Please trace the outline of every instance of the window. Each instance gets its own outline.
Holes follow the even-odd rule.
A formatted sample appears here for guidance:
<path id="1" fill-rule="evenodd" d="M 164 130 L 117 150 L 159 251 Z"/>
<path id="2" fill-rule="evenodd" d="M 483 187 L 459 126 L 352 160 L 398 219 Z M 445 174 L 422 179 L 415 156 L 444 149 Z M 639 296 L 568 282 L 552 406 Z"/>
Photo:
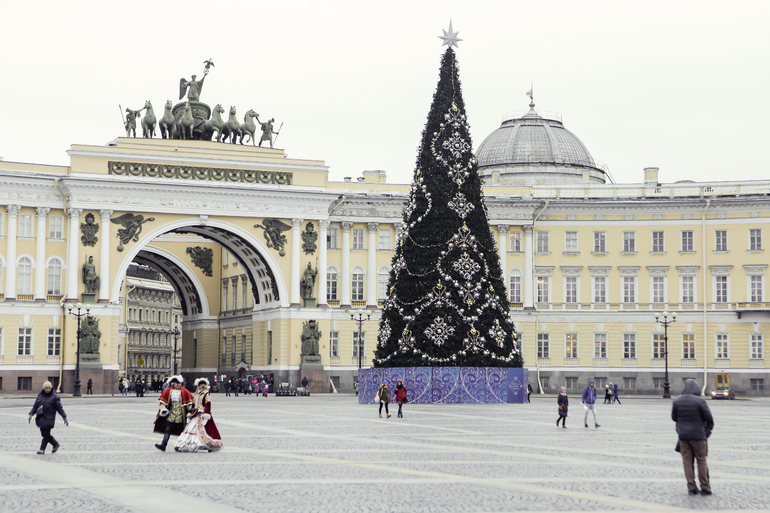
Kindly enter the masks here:
<path id="1" fill-rule="evenodd" d="M 681 276 L 681 301 L 684 303 L 693 303 L 695 299 L 695 295 L 694 291 L 695 287 L 695 276 Z"/>
<path id="2" fill-rule="evenodd" d="M 538 283 L 537 298 L 537 303 L 548 303 L 550 300 L 550 276 L 538 276 L 537 279 Z"/>
<path id="3" fill-rule="evenodd" d="M 32 214 L 19 214 L 19 237 L 34 237 L 33 224 L 34 219 Z"/>
<path id="4" fill-rule="evenodd" d="M 53 327 L 48 329 L 48 349 L 47 356 L 60 356 L 61 344 L 61 328 L 57 327 Z"/>
<path id="5" fill-rule="evenodd" d="M 665 359 L 665 342 L 664 333 L 653 333 L 652 348 L 652 359 Z"/>
<path id="6" fill-rule="evenodd" d="M 361 337 L 359 340 L 359 331 L 355 330 L 353 333 L 353 346 L 352 350 L 353 354 L 353 358 L 359 358 L 359 350 L 362 358 L 366 352 L 366 332 L 361 332 Z"/>
<path id="7" fill-rule="evenodd" d="M 22 257 L 18 263 L 17 286 L 17 294 L 32 294 L 32 289 L 31 283 L 32 277 L 32 262 L 30 258 L 26 257 Z"/>
<path id="8" fill-rule="evenodd" d="M 330 331 L 329 335 L 329 339 L 330 357 L 339 357 L 339 331 Z"/>
<path id="9" fill-rule="evenodd" d="M 333 250 L 339 249 L 338 244 L 338 228 L 334 227 L 329 227 L 327 233 L 327 245 L 328 249 L 335 249 Z"/>
<path id="10" fill-rule="evenodd" d="M 522 303 L 521 275 L 517 271 L 510 274 L 510 303 Z"/>
<path id="11" fill-rule="evenodd" d="M 623 303 L 636 303 L 636 276 L 623 276 Z"/>
<path id="12" fill-rule="evenodd" d="M 751 302 L 763 302 L 763 276 L 761 275 L 754 274 L 749 276 L 750 286 L 750 294 L 749 294 Z"/>
<path id="13" fill-rule="evenodd" d="M 566 387 L 566 388 L 571 389 L 576 389 L 579 387 L 578 382 L 578 377 L 565 377 Z"/>
<path id="14" fill-rule="evenodd" d="M 379 242 L 378 249 L 385 251 L 391 250 L 391 230 L 387 229 L 380 229 L 378 232 L 379 238 Z"/>
<path id="15" fill-rule="evenodd" d="M 390 270 L 386 268 L 380 268 L 378 275 L 378 300 L 383 300 L 387 299 L 388 295 L 388 285 L 390 274 Z"/>
<path id="16" fill-rule="evenodd" d="M 354 301 L 362 301 L 365 299 L 364 292 L 364 271 L 362 267 L 357 267 L 352 270 L 351 276 L 351 299 Z"/>
<path id="17" fill-rule="evenodd" d="M 352 231 L 352 250 L 364 250 L 364 228 L 354 228 Z"/>
<path id="18" fill-rule="evenodd" d="M 606 253 L 606 232 L 600 231 L 596 231 L 594 234 L 594 253 L 601 254 Z"/>
<path id="19" fill-rule="evenodd" d="M 49 216 L 49 238 L 54 239 L 63 239 L 64 216 Z"/>
<path id="20" fill-rule="evenodd" d="M 623 232 L 623 253 L 636 253 L 635 238 L 635 232 L 631 231 Z"/>
<path id="21" fill-rule="evenodd" d="M 327 300 L 338 300 L 338 276 L 337 269 L 333 267 L 329 267 L 327 270 Z"/>
<path id="22" fill-rule="evenodd" d="M 520 231 L 510 231 L 509 234 L 509 251 L 512 252 L 518 253 L 522 252 L 521 245 L 521 241 L 522 239 Z"/>
<path id="23" fill-rule="evenodd" d="M 606 292 L 607 288 L 607 276 L 594 276 L 593 279 L 594 298 L 594 303 L 607 303 L 607 296 Z"/>
<path id="24" fill-rule="evenodd" d="M 623 359 L 637 359 L 636 342 L 636 333 L 623 333 Z"/>
<path id="25" fill-rule="evenodd" d="M 549 377 L 541 377 L 541 380 L 540 378 L 542 389 L 545 390 L 550 389 L 550 382 Z"/>
<path id="26" fill-rule="evenodd" d="M 749 251 L 762 251 L 762 246 L 761 229 L 750 229 L 749 238 Z"/>
<path id="27" fill-rule="evenodd" d="M 664 231 L 652 231 L 652 253 L 665 253 L 664 240 Z"/>
<path id="28" fill-rule="evenodd" d="M 594 333 L 594 358 L 601 359 L 607 358 L 607 333 Z"/>
<path id="29" fill-rule="evenodd" d="M 750 337 L 750 359 L 764 359 L 763 344 L 763 333 L 752 333 Z"/>
<path id="30" fill-rule="evenodd" d="M 686 333 L 682 335 L 682 341 L 683 359 L 695 359 L 695 335 L 692 333 Z"/>
<path id="31" fill-rule="evenodd" d="M 762 378 L 751 378 L 750 380 L 751 390 L 754 391 L 764 391 L 764 379 Z"/>
<path id="32" fill-rule="evenodd" d="M 232 344 L 231 349 L 232 347 L 231 358 L 231 365 L 235 366 L 236 360 L 236 335 L 232 335 Z"/>
<path id="33" fill-rule="evenodd" d="M 565 334 L 565 358 L 578 358 L 578 333 L 570 332 Z"/>
<path id="34" fill-rule="evenodd" d="M 716 341 L 715 353 L 717 359 L 729 359 L 729 339 L 727 333 L 717 333 L 715 337 Z"/>
<path id="35" fill-rule="evenodd" d="M 578 232 L 569 231 L 565 233 L 565 253 L 578 253 Z"/>
<path id="36" fill-rule="evenodd" d="M 228 308 L 228 283 L 226 279 L 223 283 L 223 301 L 222 310 L 227 312 Z"/>
<path id="37" fill-rule="evenodd" d="M 728 247 L 727 230 L 715 230 L 715 252 L 728 252 Z"/>
<path id="38" fill-rule="evenodd" d="M 624 389 L 627 390 L 635 390 L 636 388 L 636 378 L 634 377 L 625 377 L 623 378 L 624 382 Z"/>
<path id="39" fill-rule="evenodd" d="M 536 253 L 549 253 L 549 232 L 539 231 L 538 230 L 536 238 Z"/>
<path id="40" fill-rule="evenodd" d="M 243 294 L 242 305 L 243 309 L 248 308 L 248 293 L 247 280 L 246 276 L 242 276 L 242 288 Z"/>
<path id="41" fill-rule="evenodd" d="M 229 263 L 229 253 L 226 249 L 224 252 L 223 261 L 223 267 L 226 268 L 228 267 Z"/>
<path id="42" fill-rule="evenodd" d="M 237 278 L 232 281 L 232 297 L 233 301 L 232 306 L 233 310 L 237 310 L 238 308 L 237 303 L 238 305 L 238 287 Z"/>
<path id="43" fill-rule="evenodd" d="M 693 231 L 689 230 L 683 230 L 681 233 L 681 252 L 686 253 L 690 253 L 694 252 L 694 248 Z"/>
<path id="44" fill-rule="evenodd" d="M 661 378 L 655 377 L 653 379 L 653 389 L 658 390 L 663 390 L 664 386 L 665 378 L 659 377 Z"/>
<path id="45" fill-rule="evenodd" d="M 565 276 L 565 303 L 578 303 L 578 276 Z"/>
<path id="46" fill-rule="evenodd" d="M 718 303 L 728 303 L 728 276 L 715 276 L 715 301 Z"/>
<path id="47" fill-rule="evenodd" d="M 32 377 L 18 377 L 17 382 L 17 389 L 20 390 L 31 390 L 32 388 Z"/>
<path id="48" fill-rule="evenodd" d="M 652 276 L 652 303 L 665 303 L 665 276 Z"/>
<path id="49" fill-rule="evenodd" d="M 550 358 L 550 348 L 549 333 L 541 332 L 537 334 L 537 352 L 538 358 Z"/>
<path id="50" fill-rule="evenodd" d="M 23 327 L 19 328 L 18 335 L 18 349 L 17 356 L 28 356 L 32 355 L 32 328 Z"/>
<path id="51" fill-rule="evenodd" d="M 60 260 L 56 259 L 52 259 L 48 266 L 48 282 L 47 293 L 51 295 L 61 295 L 62 271 L 62 265 Z"/>

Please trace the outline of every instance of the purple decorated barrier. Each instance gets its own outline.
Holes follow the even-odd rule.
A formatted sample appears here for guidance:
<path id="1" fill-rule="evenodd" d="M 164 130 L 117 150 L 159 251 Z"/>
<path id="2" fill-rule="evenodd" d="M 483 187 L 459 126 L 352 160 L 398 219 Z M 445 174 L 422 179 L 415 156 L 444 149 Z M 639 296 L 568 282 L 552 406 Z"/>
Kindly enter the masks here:
<path id="1" fill-rule="evenodd" d="M 359 403 L 364 404 L 372 403 L 376 393 L 383 382 L 387 381 L 394 399 L 393 389 L 397 380 L 402 379 L 408 391 L 407 399 L 412 403 L 526 403 L 527 369 L 519 368 L 434 367 L 401 367 L 397 368 L 360 369 L 359 378 Z"/>

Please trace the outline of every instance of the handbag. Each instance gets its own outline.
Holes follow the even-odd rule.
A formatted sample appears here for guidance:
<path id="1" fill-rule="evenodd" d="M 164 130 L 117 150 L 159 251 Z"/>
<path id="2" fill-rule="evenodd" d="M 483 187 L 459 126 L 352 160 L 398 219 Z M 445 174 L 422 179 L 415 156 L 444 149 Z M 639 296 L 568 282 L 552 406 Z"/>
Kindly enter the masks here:
<path id="1" fill-rule="evenodd" d="M 408 403 L 408 398 L 406 397 L 404 397 L 403 402 L 404 404 Z"/>

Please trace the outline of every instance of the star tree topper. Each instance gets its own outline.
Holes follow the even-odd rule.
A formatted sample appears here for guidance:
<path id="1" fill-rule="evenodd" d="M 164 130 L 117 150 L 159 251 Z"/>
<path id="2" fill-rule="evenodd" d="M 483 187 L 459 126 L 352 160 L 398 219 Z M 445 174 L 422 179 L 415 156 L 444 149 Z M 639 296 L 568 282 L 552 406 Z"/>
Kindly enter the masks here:
<path id="1" fill-rule="evenodd" d="M 443 36 L 436 36 L 443 40 L 442 46 L 446 45 L 450 47 L 455 46 L 453 47 L 458 47 L 457 43 L 463 40 L 458 37 L 459 31 L 453 32 L 452 26 L 452 22 L 450 19 L 449 31 L 442 30 L 444 34 Z"/>

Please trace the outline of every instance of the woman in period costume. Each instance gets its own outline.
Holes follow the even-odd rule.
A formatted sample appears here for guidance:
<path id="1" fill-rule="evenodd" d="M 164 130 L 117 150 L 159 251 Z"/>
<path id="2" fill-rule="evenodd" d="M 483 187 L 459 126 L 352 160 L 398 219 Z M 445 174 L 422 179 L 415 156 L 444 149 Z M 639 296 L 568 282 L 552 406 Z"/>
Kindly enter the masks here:
<path id="1" fill-rule="evenodd" d="M 181 434 L 184 428 L 186 419 L 186 414 L 193 404 L 193 395 L 187 390 L 182 387 L 183 380 L 182 376 L 172 376 L 169 380 L 170 385 L 162 394 L 159 399 L 159 411 L 156 417 L 154 432 L 164 434 L 162 444 L 155 444 L 156 448 L 165 452 L 171 434 L 177 436 Z"/>
<path id="2" fill-rule="evenodd" d="M 50 381 L 46 381 L 33 406 L 29 413 L 29 422 L 35 414 L 36 425 L 40 430 L 42 437 L 42 442 L 37 454 L 44 454 L 49 442 L 52 446 L 52 453 L 56 453 L 61 445 L 51 436 L 51 431 L 54 427 L 57 411 L 63 419 L 65 426 L 68 426 L 68 422 L 67 417 L 62 407 L 59 396 L 54 391 Z"/>
<path id="3" fill-rule="evenodd" d="M 211 414 L 211 402 L 209 390 L 209 381 L 205 378 L 200 378 L 195 381 L 196 391 L 193 397 L 193 407 L 187 415 L 188 421 L 182 433 L 175 444 L 175 450 L 179 452 L 218 451 L 224 446 Z"/>

